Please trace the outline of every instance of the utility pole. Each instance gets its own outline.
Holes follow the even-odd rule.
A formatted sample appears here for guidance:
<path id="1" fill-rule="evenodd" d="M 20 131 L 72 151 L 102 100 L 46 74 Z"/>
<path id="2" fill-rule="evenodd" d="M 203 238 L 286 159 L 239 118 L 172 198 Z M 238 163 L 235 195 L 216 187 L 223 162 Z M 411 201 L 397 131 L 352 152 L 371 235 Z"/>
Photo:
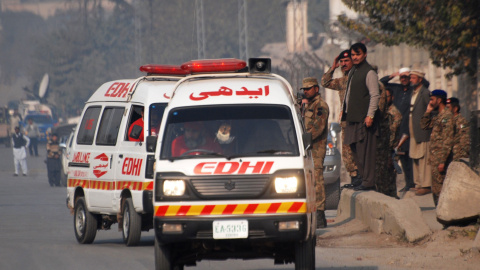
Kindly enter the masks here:
<path id="1" fill-rule="evenodd" d="M 205 29 L 204 25 L 203 6 L 203 0 L 195 0 L 195 6 L 197 30 L 197 41 L 198 59 L 204 59 L 206 58 L 205 51 Z"/>
<path id="2" fill-rule="evenodd" d="M 238 15 L 239 37 L 239 59 L 243 60 L 248 61 L 248 45 L 247 24 L 247 4 L 246 0 L 238 0 Z"/>
<path id="3" fill-rule="evenodd" d="M 132 2 L 134 9 L 134 28 L 135 46 L 134 50 L 135 62 L 137 65 L 141 64 L 142 60 L 142 44 L 141 39 L 142 41 L 141 32 L 142 27 L 140 15 L 138 9 L 139 11 L 139 4 L 140 6 L 139 0 L 135 0 Z"/>

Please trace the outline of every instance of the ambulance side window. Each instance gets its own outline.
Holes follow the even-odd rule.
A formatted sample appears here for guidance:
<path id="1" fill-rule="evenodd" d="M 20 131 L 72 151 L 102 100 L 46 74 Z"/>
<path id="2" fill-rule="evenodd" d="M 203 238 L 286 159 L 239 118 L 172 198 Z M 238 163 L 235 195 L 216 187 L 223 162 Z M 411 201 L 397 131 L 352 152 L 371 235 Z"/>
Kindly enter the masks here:
<path id="1" fill-rule="evenodd" d="M 156 103 L 150 105 L 149 114 L 150 119 L 149 120 L 149 131 L 151 136 L 158 136 L 158 134 L 160 126 L 163 116 L 165 108 L 167 104 L 168 103 Z"/>
<path id="2" fill-rule="evenodd" d="M 101 109 L 101 106 L 94 106 L 88 108 L 85 113 L 78 131 L 77 140 L 77 144 L 84 145 L 92 145 L 94 138 L 97 124 Z"/>
<path id="3" fill-rule="evenodd" d="M 143 106 L 135 105 L 133 105 L 131 110 L 130 111 L 130 117 L 128 123 L 126 127 L 125 136 L 125 141 L 143 141 L 143 132 L 144 124 L 143 120 L 144 108 Z M 138 134 L 138 138 L 134 138 L 130 137 L 132 130 L 130 129 L 134 126 L 136 126 L 134 133 Z"/>
<path id="4" fill-rule="evenodd" d="M 106 107 L 103 112 L 99 128 L 98 134 L 96 138 L 96 145 L 116 145 L 117 137 L 118 137 L 118 133 L 125 108 L 121 107 Z"/>

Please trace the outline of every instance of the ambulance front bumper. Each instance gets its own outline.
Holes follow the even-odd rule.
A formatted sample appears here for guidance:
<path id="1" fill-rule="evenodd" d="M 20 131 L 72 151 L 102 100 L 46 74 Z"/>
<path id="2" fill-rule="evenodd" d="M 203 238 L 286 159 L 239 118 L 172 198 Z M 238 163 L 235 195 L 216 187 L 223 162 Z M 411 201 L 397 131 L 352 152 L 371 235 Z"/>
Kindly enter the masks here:
<path id="1" fill-rule="evenodd" d="M 248 237 L 235 240 L 260 241 L 268 240 L 274 242 L 291 242 L 305 239 L 308 231 L 308 217 L 306 213 L 300 214 L 281 216 L 264 216 L 256 217 L 248 216 L 214 217 L 158 217 L 154 217 L 154 224 L 155 234 L 159 242 L 163 244 L 186 242 L 200 240 L 216 240 L 213 235 L 214 221 L 245 220 L 248 222 Z M 177 228 L 174 230 L 166 231 L 166 228 Z M 286 223 L 288 225 L 298 225 L 285 228 Z"/>

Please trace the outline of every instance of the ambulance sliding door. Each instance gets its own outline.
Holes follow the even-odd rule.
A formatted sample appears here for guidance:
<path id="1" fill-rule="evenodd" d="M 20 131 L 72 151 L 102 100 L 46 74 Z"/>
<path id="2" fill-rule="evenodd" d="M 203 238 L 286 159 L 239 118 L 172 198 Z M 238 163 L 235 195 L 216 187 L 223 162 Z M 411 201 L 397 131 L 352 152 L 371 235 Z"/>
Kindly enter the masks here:
<path id="1" fill-rule="evenodd" d="M 95 145 L 92 149 L 91 160 L 91 167 L 93 175 L 89 190 L 90 196 L 90 206 L 98 211 L 113 212 L 113 200 L 115 189 L 114 173 L 117 162 L 117 140 L 119 131 L 125 108 L 120 106 L 110 106 L 104 108 L 101 118 L 97 134 L 95 141 Z"/>

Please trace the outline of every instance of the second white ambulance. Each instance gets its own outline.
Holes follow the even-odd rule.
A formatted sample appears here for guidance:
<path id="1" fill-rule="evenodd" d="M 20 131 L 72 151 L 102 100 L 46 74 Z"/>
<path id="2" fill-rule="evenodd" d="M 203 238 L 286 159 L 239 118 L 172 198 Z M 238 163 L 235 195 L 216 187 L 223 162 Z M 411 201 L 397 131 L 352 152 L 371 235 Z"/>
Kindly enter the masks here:
<path id="1" fill-rule="evenodd" d="M 152 228 L 153 207 L 152 203 L 153 187 L 154 149 L 146 149 L 146 137 L 156 138 L 165 107 L 170 99 L 174 85 L 183 75 L 180 66 L 166 66 L 161 70 L 152 70 L 151 66 L 142 66 L 140 70 L 149 74 L 135 80 L 120 80 L 104 83 L 87 101 L 73 139 L 70 161 L 68 165 L 67 204 L 74 216 L 74 230 L 77 241 L 83 244 L 93 243 L 98 229 L 110 229 L 111 225 L 117 223 L 127 246 L 137 245 L 140 240 L 141 231 L 147 231 Z"/>

